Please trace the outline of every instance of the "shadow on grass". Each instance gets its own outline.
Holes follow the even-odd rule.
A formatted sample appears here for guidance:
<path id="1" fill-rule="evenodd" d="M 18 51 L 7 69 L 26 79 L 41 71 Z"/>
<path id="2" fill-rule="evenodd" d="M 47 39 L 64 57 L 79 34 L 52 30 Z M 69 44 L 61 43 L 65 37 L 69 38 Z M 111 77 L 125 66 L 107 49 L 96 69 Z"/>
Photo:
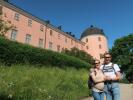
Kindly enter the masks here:
<path id="1" fill-rule="evenodd" d="M 1 95 L 0 93 L 0 100 L 16 100 L 14 99 L 12 98 L 14 97 L 10 98 L 7 96 L 9 95 Z"/>

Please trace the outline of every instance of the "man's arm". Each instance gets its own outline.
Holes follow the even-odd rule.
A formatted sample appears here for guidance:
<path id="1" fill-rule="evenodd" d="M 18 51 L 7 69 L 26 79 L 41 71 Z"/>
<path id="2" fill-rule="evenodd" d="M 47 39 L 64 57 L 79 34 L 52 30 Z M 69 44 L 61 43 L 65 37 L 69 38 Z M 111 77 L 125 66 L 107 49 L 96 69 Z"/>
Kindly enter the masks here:
<path id="1" fill-rule="evenodd" d="M 121 78 L 121 73 L 119 72 L 115 72 L 116 76 L 116 77 L 111 80 L 120 80 Z"/>

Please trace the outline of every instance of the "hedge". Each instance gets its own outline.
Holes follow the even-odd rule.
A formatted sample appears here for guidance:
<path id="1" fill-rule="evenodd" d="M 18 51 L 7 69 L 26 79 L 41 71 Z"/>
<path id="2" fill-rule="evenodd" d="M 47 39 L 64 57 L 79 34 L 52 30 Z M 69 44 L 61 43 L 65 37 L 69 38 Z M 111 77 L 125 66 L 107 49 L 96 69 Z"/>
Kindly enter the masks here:
<path id="1" fill-rule="evenodd" d="M 6 65 L 19 64 L 24 64 L 39 65 L 41 66 L 46 65 L 62 67 L 64 66 L 80 68 L 90 68 L 91 65 L 90 64 L 75 57 L 69 56 L 65 54 L 56 52 L 49 50 L 39 48 L 24 44 L 14 41 L 9 40 L 4 37 L 0 36 L 0 61 L 1 63 Z"/>

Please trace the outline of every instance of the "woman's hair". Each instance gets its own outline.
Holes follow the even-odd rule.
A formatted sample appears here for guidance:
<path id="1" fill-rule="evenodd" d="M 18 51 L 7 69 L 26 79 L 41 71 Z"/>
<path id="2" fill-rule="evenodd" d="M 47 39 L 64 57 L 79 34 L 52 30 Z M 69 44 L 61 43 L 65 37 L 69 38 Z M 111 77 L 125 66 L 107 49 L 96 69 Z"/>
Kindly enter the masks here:
<path id="1" fill-rule="evenodd" d="M 95 59 L 93 63 L 94 65 L 97 60 L 100 64 L 100 60 L 96 59 Z"/>

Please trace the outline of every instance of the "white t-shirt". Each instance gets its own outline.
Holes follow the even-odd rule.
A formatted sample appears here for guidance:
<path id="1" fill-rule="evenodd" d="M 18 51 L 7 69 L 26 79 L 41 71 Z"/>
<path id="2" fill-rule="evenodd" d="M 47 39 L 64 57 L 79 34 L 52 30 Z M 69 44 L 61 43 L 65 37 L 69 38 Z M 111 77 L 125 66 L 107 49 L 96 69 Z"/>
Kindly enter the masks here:
<path id="1" fill-rule="evenodd" d="M 102 70 L 105 76 L 108 76 L 112 78 L 115 78 L 116 76 L 115 72 L 119 72 L 120 70 L 119 66 L 116 64 L 113 65 L 113 67 L 112 67 L 112 63 L 110 62 L 109 64 L 101 65 L 100 68 Z M 113 68 L 113 67 L 115 67 Z"/>

